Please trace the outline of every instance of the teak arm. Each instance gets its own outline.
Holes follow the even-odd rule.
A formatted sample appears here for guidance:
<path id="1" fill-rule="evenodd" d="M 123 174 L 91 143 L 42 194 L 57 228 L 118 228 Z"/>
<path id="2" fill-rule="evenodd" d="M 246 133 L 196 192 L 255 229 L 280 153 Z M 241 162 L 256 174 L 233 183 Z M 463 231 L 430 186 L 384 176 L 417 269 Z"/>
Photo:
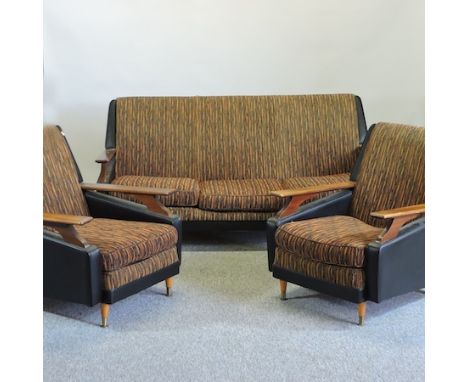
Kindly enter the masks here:
<path id="1" fill-rule="evenodd" d="M 281 190 L 271 191 L 270 194 L 276 196 L 283 198 L 289 198 L 289 203 L 278 212 L 277 216 L 282 217 L 287 216 L 295 212 L 300 206 L 304 202 L 310 199 L 315 194 L 323 192 L 347 189 L 351 189 L 355 187 L 355 182 L 351 181 L 345 181 L 347 182 L 342 182 L 330 184 L 324 184 L 313 186 L 297 189 Z"/>
<path id="2" fill-rule="evenodd" d="M 115 149 L 106 149 L 101 156 L 96 159 L 96 163 L 97 163 L 101 164 L 101 168 L 100 173 L 98 179 L 99 182 L 103 182 L 107 180 L 109 180 L 110 175 L 112 172 L 112 165 L 114 157 L 115 157 L 116 151 Z"/>
<path id="3" fill-rule="evenodd" d="M 147 208 L 153 211 L 166 216 L 169 216 L 173 213 L 153 196 L 160 195 L 165 196 L 173 193 L 177 190 L 174 189 L 142 187 L 121 185 L 102 183 L 81 183 L 82 190 L 123 193 L 131 195 L 141 203 L 147 206 Z"/>
<path id="4" fill-rule="evenodd" d="M 48 226 L 53 227 L 57 231 L 58 231 L 65 241 L 71 244 L 77 245 L 81 247 L 85 247 L 89 246 L 85 239 L 81 238 L 81 237 L 73 225 L 83 225 L 90 222 L 93 218 L 89 216 L 68 215 L 64 214 L 59 214 L 49 213 L 43 212 L 43 223 Z"/>
<path id="5" fill-rule="evenodd" d="M 420 215 L 425 213 L 425 204 L 420 204 L 418 205 L 406 206 L 404 207 L 387 210 L 376 211 L 371 213 L 371 216 L 378 218 L 387 219 L 393 219 L 393 220 L 389 228 L 381 235 L 380 240 L 383 243 L 387 241 L 395 238 L 398 234 L 402 226 L 403 226 L 410 221 L 416 218 Z"/>

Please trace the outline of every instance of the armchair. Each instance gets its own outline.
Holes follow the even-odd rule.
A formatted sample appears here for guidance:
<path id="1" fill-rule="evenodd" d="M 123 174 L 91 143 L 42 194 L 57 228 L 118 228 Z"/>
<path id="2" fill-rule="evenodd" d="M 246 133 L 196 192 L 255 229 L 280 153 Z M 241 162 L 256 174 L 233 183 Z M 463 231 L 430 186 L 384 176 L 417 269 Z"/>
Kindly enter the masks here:
<path id="1" fill-rule="evenodd" d="M 173 276 L 179 273 L 181 257 L 181 223 L 178 217 L 172 214 L 153 197 L 157 195 L 169 195 L 176 190 L 102 184 L 83 183 L 80 173 L 64 135 L 59 126 L 50 126 L 43 129 L 44 158 L 43 209 L 44 234 L 43 238 L 44 274 L 44 296 L 89 305 L 101 304 L 102 327 L 107 327 L 110 305 L 164 280 L 166 284 L 166 295 L 172 295 Z M 116 198 L 102 192 L 117 192 L 132 195 L 143 204 L 138 204 Z"/>
<path id="2" fill-rule="evenodd" d="M 377 302 L 424 287 L 424 190 L 424 128 L 384 123 L 380 123 L 370 128 L 349 181 L 300 189 L 272 191 L 271 194 L 287 199 L 286 205 L 275 217 L 268 220 L 267 227 L 268 262 L 274 277 L 280 280 L 280 298 L 285 301 L 288 282 L 312 289 L 357 303 L 359 325 L 363 324 L 366 311 L 366 301 Z M 305 205 L 300 205 L 316 193 L 338 189 L 339 192 Z"/>

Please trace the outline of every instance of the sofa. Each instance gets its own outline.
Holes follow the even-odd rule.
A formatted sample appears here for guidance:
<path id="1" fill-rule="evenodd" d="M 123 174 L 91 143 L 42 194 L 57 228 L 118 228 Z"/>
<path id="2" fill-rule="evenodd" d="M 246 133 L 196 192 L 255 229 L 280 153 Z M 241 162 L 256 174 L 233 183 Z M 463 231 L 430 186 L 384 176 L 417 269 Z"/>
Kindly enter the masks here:
<path id="1" fill-rule="evenodd" d="M 104 155 L 96 161 L 102 166 L 98 181 L 120 185 L 177 189 L 172 195 L 157 197 L 159 201 L 185 222 L 215 222 L 219 225 L 231 222 L 263 222 L 275 215 L 284 205 L 284 199 L 270 194 L 271 190 L 296 188 L 348 180 L 350 171 L 358 156 L 359 150 L 366 133 L 366 123 L 360 97 L 350 94 L 328 94 L 320 95 L 248 96 L 164 97 L 126 97 L 110 101 Z M 116 196 L 137 202 L 131 196 L 115 193 Z"/>

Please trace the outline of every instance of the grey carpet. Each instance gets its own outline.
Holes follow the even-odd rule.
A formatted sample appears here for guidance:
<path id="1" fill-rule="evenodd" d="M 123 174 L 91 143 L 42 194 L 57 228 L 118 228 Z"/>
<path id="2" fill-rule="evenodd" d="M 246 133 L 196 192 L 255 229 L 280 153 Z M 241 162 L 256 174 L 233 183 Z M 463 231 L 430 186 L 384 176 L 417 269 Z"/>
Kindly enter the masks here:
<path id="1" fill-rule="evenodd" d="M 185 249 L 181 274 L 175 278 L 174 296 L 164 297 L 164 284 L 159 284 L 111 306 L 109 329 L 101 329 L 98 325 L 100 320 L 99 305 L 92 308 L 50 300 L 44 300 L 44 381 L 356 381 L 424 381 L 424 294 L 412 293 L 378 304 L 368 303 L 365 327 L 356 326 L 356 308 L 353 304 L 288 284 L 288 301 L 278 300 L 278 285 L 267 270 L 265 246 L 262 234 L 236 234 L 208 238 L 192 237 Z"/>

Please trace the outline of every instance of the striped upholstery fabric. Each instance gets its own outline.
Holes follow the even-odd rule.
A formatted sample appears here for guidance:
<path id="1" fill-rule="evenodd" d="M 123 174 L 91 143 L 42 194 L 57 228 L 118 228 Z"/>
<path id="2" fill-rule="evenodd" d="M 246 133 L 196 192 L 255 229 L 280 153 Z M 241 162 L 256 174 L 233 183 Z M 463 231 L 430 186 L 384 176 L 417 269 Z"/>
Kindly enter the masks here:
<path id="1" fill-rule="evenodd" d="M 348 216 L 331 216 L 295 222 L 284 224 L 277 230 L 275 239 L 278 247 L 285 249 L 293 253 L 298 257 L 323 263 L 348 267 L 362 268 L 364 265 L 364 255 L 365 249 L 369 243 L 377 239 L 384 229 L 371 226 L 355 218 Z"/>
<path id="2" fill-rule="evenodd" d="M 269 195 L 269 191 L 280 189 L 282 185 L 279 180 L 271 179 L 248 179 L 244 180 L 232 180 L 202 181 L 200 184 L 200 189 L 199 208 L 208 210 L 223 211 L 278 211 L 283 205 L 283 200 L 278 197 Z"/>
<path id="3" fill-rule="evenodd" d="M 360 290 L 363 290 L 365 286 L 365 273 L 363 269 L 333 265 L 328 264 L 312 260 L 309 258 L 300 257 L 296 254 L 288 251 L 282 248 L 277 247 L 275 253 L 275 260 L 274 265 L 281 268 L 313 278 L 321 280 L 326 282 Z"/>
<path id="4" fill-rule="evenodd" d="M 371 225 L 382 227 L 387 223 L 383 220 L 371 217 L 370 213 L 374 211 L 383 210 L 424 203 L 425 197 L 425 128 L 394 124 L 380 123 L 375 126 L 370 136 L 356 181 L 356 185 L 351 206 L 351 215 Z"/>
<path id="5" fill-rule="evenodd" d="M 227 211 L 222 212 L 218 211 L 202 210 L 202 209 L 186 207 L 174 207 L 170 210 L 184 221 L 265 221 L 269 218 L 274 216 L 277 212 L 260 212 L 238 211 L 233 212 Z"/>
<path id="6" fill-rule="evenodd" d="M 140 222 L 125 221 L 110 219 L 97 218 L 82 226 L 75 226 L 80 235 L 90 243 L 96 245 L 99 249 L 101 254 L 103 270 L 109 272 L 143 260 L 176 246 L 178 236 L 175 228 L 169 225 Z"/>
<path id="7" fill-rule="evenodd" d="M 199 188 L 198 181 L 188 178 L 168 178 L 144 176 L 122 176 L 113 180 L 112 183 L 122 185 L 147 187 L 160 188 L 172 188 L 178 190 L 174 193 L 167 196 L 158 196 L 156 197 L 160 202 L 166 206 L 197 206 L 200 191 Z M 137 202 L 137 200 L 130 195 L 119 193 L 114 193 L 115 196 Z"/>
<path id="8" fill-rule="evenodd" d="M 48 126 L 43 129 L 43 212 L 88 216 L 89 212 L 84 196 L 79 184 L 79 180 L 75 163 L 70 150 L 59 128 L 55 126 Z"/>
<path id="9" fill-rule="evenodd" d="M 160 270 L 179 261 L 177 251 L 175 247 L 169 249 L 154 255 L 144 260 L 110 272 L 107 271 L 103 273 L 103 286 L 105 290 L 111 290 L 127 284 L 133 281 L 138 280 L 144 277 Z"/>
<path id="10" fill-rule="evenodd" d="M 279 179 L 292 177 L 315 176 L 345 173 L 350 170 L 357 156 L 358 124 L 355 95 L 338 95 L 191 97 L 138 97 L 117 99 L 116 123 L 117 127 L 116 177 L 128 175 L 190 178 L 200 180 L 252 179 Z"/>

